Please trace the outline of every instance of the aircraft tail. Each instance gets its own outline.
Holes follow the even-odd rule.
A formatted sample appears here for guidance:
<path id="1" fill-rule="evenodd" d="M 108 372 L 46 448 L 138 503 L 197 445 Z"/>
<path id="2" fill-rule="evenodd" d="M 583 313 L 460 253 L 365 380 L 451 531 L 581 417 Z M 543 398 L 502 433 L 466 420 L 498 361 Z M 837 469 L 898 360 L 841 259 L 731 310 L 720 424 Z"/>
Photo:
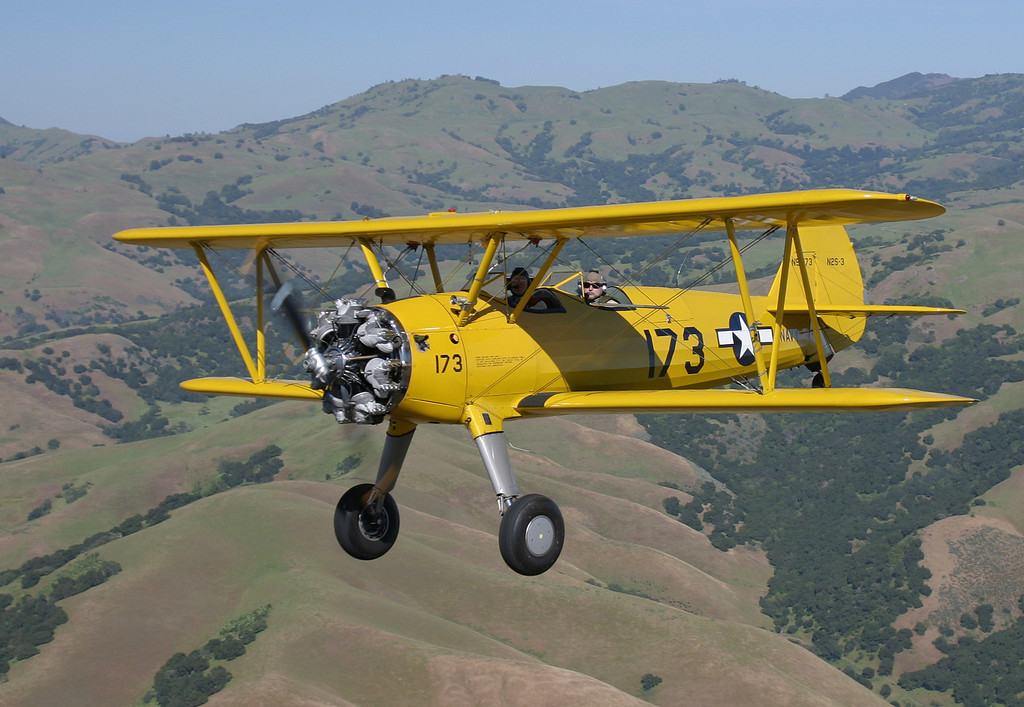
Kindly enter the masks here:
<path id="1" fill-rule="evenodd" d="M 839 350 L 859 340 L 864 333 L 866 322 L 864 282 L 852 243 L 844 227 L 840 225 L 799 227 L 799 233 L 810 284 L 810 295 L 822 323 L 835 350 Z M 794 254 L 786 287 L 784 327 L 800 330 L 809 327 L 807 297 Z M 781 266 L 768 297 L 768 305 L 771 310 L 776 309 L 781 283 Z"/>

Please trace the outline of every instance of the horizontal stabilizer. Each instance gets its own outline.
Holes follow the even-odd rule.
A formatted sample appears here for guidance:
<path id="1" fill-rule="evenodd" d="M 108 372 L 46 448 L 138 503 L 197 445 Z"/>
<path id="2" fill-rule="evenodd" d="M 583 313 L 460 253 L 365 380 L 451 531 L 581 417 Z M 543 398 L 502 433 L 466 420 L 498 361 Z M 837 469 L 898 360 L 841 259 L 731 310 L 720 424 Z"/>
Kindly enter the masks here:
<path id="1" fill-rule="evenodd" d="M 320 400 L 323 395 L 322 391 L 312 389 L 308 382 L 279 380 L 258 382 L 234 377 L 204 377 L 185 381 L 180 384 L 181 388 L 193 392 L 212 395 L 230 395 L 248 397 L 263 397 L 306 400 Z"/>
<path id="2" fill-rule="evenodd" d="M 964 314 L 965 310 L 941 307 L 923 306 L 899 306 L 856 304 L 848 305 L 826 304 L 819 305 L 815 303 L 815 310 L 819 315 L 828 314 L 853 316 L 885 316 L 902 315 L 915 316 Z M 808 313 L 807 305 L 792 305 L 787 303 L 785 310 L 786 314 Z M 773 314 L 777 312 L 777 307 L 773 305 L 767 308 Z"/>
<path id="3" fill-rule="evenodd" d="M 890 388 L 812 388 L 808 389 L 780 389 L 764 394 L 749 390 L 729 389 L 696 389 L 641 391 L 591 391 L 535 394 L 525 397 L 515 408 L 525 416 L 541 416 L 584 413 L 729 413 L 886 411 L 924 408 L 965 406 L 978 402 L 970 398 L 908 389 Z"/>

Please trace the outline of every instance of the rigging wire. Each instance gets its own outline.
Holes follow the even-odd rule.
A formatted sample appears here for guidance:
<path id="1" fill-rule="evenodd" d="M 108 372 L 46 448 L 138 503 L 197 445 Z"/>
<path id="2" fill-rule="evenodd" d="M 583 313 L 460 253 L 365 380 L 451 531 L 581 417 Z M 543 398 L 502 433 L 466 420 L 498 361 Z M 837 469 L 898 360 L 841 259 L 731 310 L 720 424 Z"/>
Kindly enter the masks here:
<path id="1" fill-rule="evenodd" d="M 688 291 L 699 285 L 723 268 L 733 260 L 731 256 L 711 268 L 705 271 L 695 279 L 683 286 L 678 286 L 678 288 L 684 291 Z M 744 245 L 740 249 L 740 253 L 743 254 L 752 247 L 759 243 L 779 230 L 780 226 L 773 226 L 767 229 L 754 239 Z M 677 272 L 677 278 L 682 268 L 682 264 Z"/>

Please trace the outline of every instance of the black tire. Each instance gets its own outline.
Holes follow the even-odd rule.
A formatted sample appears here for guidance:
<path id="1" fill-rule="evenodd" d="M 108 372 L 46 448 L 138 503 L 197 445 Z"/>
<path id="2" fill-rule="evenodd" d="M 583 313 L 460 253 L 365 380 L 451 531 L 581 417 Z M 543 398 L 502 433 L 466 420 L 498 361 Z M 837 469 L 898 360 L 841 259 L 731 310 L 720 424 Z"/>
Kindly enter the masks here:
<path id="1" fill-rule="evenodd" d="M 368 483 L 354 486 L 345 493 L 337 504 L 334 517 L 334 527 L 336 538 L 341 547 L 352 557 L 362 560 L 371 560 L 379 558 L 389 551 L 396 541 L 399 531 L 399 515 L 397 505 L 390 494 L 386 494 L 380 512 L 375 512 L 367 503 L 374 486 Z"/>
<path id="2" fill-rule="evenodd" d="M 508 566 L 517 573 L 528 576 L 538 575 L 548 570 L 558 560 L 564 541 L 564 521 L 556 504 L 547 497 L 535 493 L 518 499 L 505 511 L 499 529 L 499 546 L 502 557 Z"/>

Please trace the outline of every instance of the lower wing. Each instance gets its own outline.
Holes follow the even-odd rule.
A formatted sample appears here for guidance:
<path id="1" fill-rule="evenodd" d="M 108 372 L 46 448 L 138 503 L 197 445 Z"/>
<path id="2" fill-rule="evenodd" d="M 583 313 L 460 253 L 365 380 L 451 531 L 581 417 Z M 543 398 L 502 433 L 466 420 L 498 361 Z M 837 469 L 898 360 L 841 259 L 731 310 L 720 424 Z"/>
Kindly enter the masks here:
<path id="1" fill-rule="evenodd" d="M 975 399 L 945 394 L 898 388 L 814 388 L 810 389 L 777 389 L 768 393 L 731 389 L 698 389 L 639 391 L 591 391 L 535 394 L 524 397 L 514 408 L 524 416 L 545 416 L 593 413 L 713 413 L 820 412 L 887 411 L 908 409 L 964 406 L 976 403 Z"/>
<path id="2" fill-rule="evenodd" d="M 231 395 L 247 397 L 263 397 L 308 400 L 321 400 L 324 391 L 312 389 L 309 382 L 280 380 L 258 382 L 234 377 L 207 377 L 184 381 L 180 385 L 183 389 L 193 392 L 214 395 Z"/>

